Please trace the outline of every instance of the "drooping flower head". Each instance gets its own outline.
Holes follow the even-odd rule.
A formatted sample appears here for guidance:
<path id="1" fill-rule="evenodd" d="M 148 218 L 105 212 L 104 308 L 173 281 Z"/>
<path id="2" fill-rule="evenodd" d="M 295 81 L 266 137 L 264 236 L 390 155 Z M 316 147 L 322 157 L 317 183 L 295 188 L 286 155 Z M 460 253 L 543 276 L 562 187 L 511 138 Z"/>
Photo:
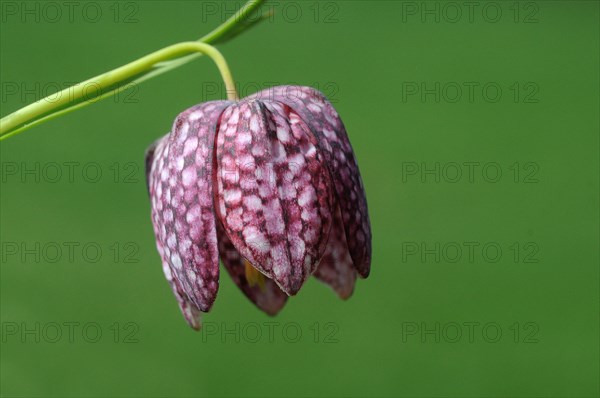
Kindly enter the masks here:
<path id="1" fill-rule="evenodd" d="M 357 274 L 365 279 L 369 274 L 371 258 L 371 232 L 365 194 L 357 163 L 343 124 L 335 110 L 322 93 L 309 87 L 279 86 L 255 94 L 240 101 L 214 101 L 200 104 L 181 113 L 175 121 L 171 132 L 153 144 L 146 153 L 146 173 L 157 245 L 164 271 L 188 323 L 196 329 L 200 329 L 200 313 L 209 311 L 216 297 L 219 278 L 219 257 L 234 281 L 251 301 L 268 314 L 274 315 L 284 306 L 288 296 L 295 295 L 311 274 L 328 284 L 344 299 L 352 294 Z"/>

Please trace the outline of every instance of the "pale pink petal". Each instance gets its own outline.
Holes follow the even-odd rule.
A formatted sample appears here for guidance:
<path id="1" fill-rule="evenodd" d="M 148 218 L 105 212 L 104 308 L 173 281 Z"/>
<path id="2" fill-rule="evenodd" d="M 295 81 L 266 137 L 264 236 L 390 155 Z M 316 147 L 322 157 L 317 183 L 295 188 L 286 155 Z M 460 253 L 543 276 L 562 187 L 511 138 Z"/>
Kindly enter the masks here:
<path id="1" fill-rule="evenodd" d="M 330 177 L 322 155 L 316 145 L 316 141 L 306 126 L 296 114 L 290 115 L 281 104 L 256 101 L 243 101 L 228 108 L 223 115 L 217 139 L 217 197 L 218 209 L 225 231 L 236 248 L 252 265 L 277 283 L 282 290 L 290 295 L 296 294 L 304 282 L 314 271 L 324 251 L 332 221 L 333 193 Z"/>
<path id="2" fill-rule="evenodd" d="M 218 250 L 213 202 L 212 176 L 215 133 L 220 115 L 230 103 L 222 101 L 205 103 L 186 110 L 177 117 L 171 133 L 166 136 L 156 145 L 148 151 L 147 157 L 149 189 L 151 201 L 152 219 L 159 253 L 163 261 L 167 266 L 171 284 L 186 318 L 190 324 L 195 325 L 190 319 L 194 317 L 197 311 L 207 312 L 211 307 L 217 294 L 219 273 Z"/>
<path id="3" fill-rule="evenodd" d="M 219 243 L 219 251 L 221 260 L 234 282 L 251 301 L 260 309 L 270 315 L 275 315 L 282 309 L 286 302 L 288 297 L 277 285 L 273 280 L 264 277 L 264 286 L 257 284 L 251 286 L 246 277 L 244 259 L 235 248 L 224 231 L 220 223 L 217 223 L 217 231 Z"/>
<path id="4" fill-rule="evenodd" d="M 371 255 L 371 230 L 365 192 L 355 156 L 344 126 L 339 116 L 333 107 L 323 94 L 313 88 L 296 86 L 278 86 L 257 93 L 249 97 L 255 99 L 279 101 L 291 107 L 310 128 L 318 140 L 318 146 L 325 156 L 330 169 L 342 215 L 344 227 L 350 253 L 356 268 L 362 277 L 367 277 L 370 271 Z"/>

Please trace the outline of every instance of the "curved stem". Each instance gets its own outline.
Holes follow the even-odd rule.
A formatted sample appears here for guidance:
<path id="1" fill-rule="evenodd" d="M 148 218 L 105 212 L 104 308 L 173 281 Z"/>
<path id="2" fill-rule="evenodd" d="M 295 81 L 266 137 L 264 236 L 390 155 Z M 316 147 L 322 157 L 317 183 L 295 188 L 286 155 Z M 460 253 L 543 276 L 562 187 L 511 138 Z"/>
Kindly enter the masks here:
<path id="1" fill-rule="evenodd" d="M 54 94 L 18 110 L 0 120 L 0 141 L 42 123 L 95 102 L 126 89 L 132 84 L 137 84 L 183 65 L 205 54 L 210 55 L 217 64 L 225 82 L 229 99 L 237 99 L 232 77 L 225 61 L 219 52 L 212 47 L 206 45 L 226 42 L 240 33 L 256 25 L 270 16 L 270 14 L 263 15 L 256 19 L 250 19 L 251 14 L 262 6 L 265 0 L 250 0 L 232 16 L 215 29 L 195 42 L 187 42 L 165 48 L 122 67 L 83 82 Z M 159 60 L 160 55 L 165 57 Z M 91 87 L 94 91 L 89 93 Z M 97 85 L 102 82 L 102 86 Z M 138 73 L 134 74 L 136 69 Z"/>
<path id="2" fill-rule="evenodd" d="M 103 95 L 124 87 L 138 77 L 152 70 L 154 66 L 158 63 L 192 53 L 201 53 L 210 57 L 216 64 L 225 83 L 228 99 L 236 101 L 238 97 L 232 75 L 226 61 L 220 52 L 214 47 L 201 42 L 184 42 L 164 48 L 123 66 L 72 86 L 33 103 L 5 117 L 0 120 L 0 138 L 4 138 L 17 132 L 13 130 L 27 126 L 28 122 L 35 121 L 60 110 L 60 109 L 78 102 L 92 102 Z M 92 95 L 89 90 L 93 90 Z"/>

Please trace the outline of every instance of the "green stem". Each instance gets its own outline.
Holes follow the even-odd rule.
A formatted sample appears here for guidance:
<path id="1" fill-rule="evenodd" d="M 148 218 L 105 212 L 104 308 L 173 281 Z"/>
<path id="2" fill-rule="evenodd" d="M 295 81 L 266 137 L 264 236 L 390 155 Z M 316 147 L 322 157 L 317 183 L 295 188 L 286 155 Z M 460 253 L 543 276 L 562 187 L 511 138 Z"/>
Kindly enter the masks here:
<path id="1" fill-rule="evenodd" d="M 123 66 L 50 95 L 0 119 L 0 141 L 41 123 L 90 104 L 126 89 L 132 84 L 141 82 L 178 67 L 204 54 L 212 58 L 221 73 L 226 87 L 228 98 L 233 101 L 238 99 L 231 73 L 224 58 L 218 50 L 207 43 L 223 43 L 243 30 L 248 29 L 263 19 L 255 20 L 251 23 L 248 18 L 252 12 L 262 5 L 265 0 L 250 0 L 238 12 L 213 31 L 203 37 L 199 41 L 179 43 L 162 49 Z M 93 92 L 89 92 L 92 87 Z"/>
<path id="2" fill-rule="evenodd" d="M 1 119 L 0 136 L 5 136 L 10 131 L 22 126 L 31 120 L 35 120 L 62 108 L 72 103 L 83 101 L 93 101 L 99 95 L 95 93 L 104 93 L 118 86 L 124 86 L 134 78 L 140 76 L 150 70 L 158 63 L 192 53 L 198 52 L 209 56 L 216 64 L 225 83 L 228 99 L 236 101 L 238 97 L 232 75 L 225 59 L 217 49 L 207 44 L 199 42 L 183 42 L 162 49 L 123 66 L 90 79 L 51 95 L 54 100 L 47 98 L 37 101 Z M 94 94 L 90 99 L 89 88 L 94 88 Z"/>

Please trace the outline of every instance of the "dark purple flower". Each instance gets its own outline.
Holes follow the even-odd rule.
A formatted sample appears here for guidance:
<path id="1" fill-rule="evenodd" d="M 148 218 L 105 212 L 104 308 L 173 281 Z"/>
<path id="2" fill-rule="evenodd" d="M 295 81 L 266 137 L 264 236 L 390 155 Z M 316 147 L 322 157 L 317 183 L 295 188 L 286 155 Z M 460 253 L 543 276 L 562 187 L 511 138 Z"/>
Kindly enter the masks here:
<path id="1" fill-rule="evenodd" d="M 280 86 L 257 93 L 238 102 L 214 101 L 197 105 L 181 113 L 176 119 L 171 132 L 151 146 L 146 155 L 146 174 L 151 201 L 153 225 L 164 272 L 173 289 L 186 320 L 195 330 L 200 328 L 200 312 L 208 312 L 216 298 L 219 276 L 219 257 L 235 282 L 249 299 L 268 314 L 274 315 L 283 307 L 289 295 L 295 295 L 311 274 L 328 284 L 344 299 L 352 294 L 357 273 L 363 278 L 369 275 L 371 256 L 371 231 L 365 195 L 355 156 L 340 118 L 323 94 L 309 87 Z"/>

